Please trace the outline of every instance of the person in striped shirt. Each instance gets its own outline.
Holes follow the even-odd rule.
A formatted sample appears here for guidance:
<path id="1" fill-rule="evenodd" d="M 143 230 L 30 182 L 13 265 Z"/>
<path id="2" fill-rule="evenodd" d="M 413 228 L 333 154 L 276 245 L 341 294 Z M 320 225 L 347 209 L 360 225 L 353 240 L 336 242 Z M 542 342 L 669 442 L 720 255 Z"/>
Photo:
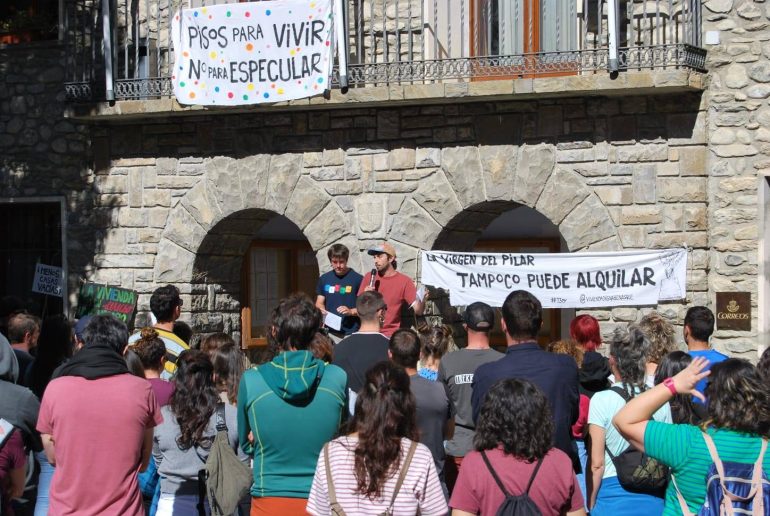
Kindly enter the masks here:
<path id="1" fill-rule="evenodd" d="M 179 318 L 183 304 L 178 287 L 171 285 L 166 285 L 156 289 L 150 299 L 150 309 L 157 323 L 153 326 L 166 349 L 166 359 L 163 370 L 160 375 L 163 380 L 171 380 L 176 370 L 177 357 L 184 351 L 189 349 L 189 345 L 176 335 L 173 331 L 175 321 Z M 135 345 L 141 339 L 141 329 L 129 337 L 129 346 Z"/>
<path id="2" fill-rule="evenodd" d="M 714 441 L 719 458 L 723 461 L 751 464 L 757 461 L 762 443 L 762 437 L 767 438 L 770 431 L 770 395 L 756 367 L 744 360 L 731 358 L 712 366 L 709 374 L 707 360 L 698 356 L 684 370 L 631 400 L 615 417 L 613 422 L 618 430 L 633 446 L 670 467 L 676 483 L 670 481 L 666 494 L 664 515 L 682 515 L 677 495 L 677 487 L 691 512 L 697 513 L 704 503 L 707 490 L 705 478 L 712 462 L 703 434 L 704 430 Z M 692 395 L 701 400 L 708 398 L 706 428 L 685 424 L 674 425 L 649 420 L 651 414 L 678 394 Z M 770 477 L 770 453 L 765 453 L 763 461 L 763 472 Z M 709 376 L 705 397 L 697 388 L 698 382 Z"/>
<path id="3" fill-rule="evenodd" d="M 376 515 L 385 513 L 402 515 L 419 514 L 426 516 L 447 514 L 448 508 L 430 450 L 424 445 L 417 442 L 416 405 L 410 390 L 410 378 L 403 369 L 389 362 L 380 362 L 367 371 L 365 383 L 356 400 L 355 414 L 349 426 L 351 433 L 328 442 L 320 453 L 307 505 L 307 512 L 312 515 L 330 515 L 333 505 L 337 504 L 349 515 Z"/>

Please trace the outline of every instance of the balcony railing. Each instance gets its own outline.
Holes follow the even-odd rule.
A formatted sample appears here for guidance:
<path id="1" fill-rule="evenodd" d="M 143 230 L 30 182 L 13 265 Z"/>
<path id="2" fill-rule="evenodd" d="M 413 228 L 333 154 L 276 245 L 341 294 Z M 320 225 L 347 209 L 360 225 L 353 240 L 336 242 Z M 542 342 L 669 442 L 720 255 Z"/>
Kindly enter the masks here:
<path id="1" fill-rule="evenodd" d="M 375 85 L 470 81 L 498 78 L 523 78 L 682 68 L 701 70 L 705 67 L 705 51 L 701 47 L 702 0 L 343 0 L 345 23 L 347 30 L 348 80 L 351 88 Z M 171 18 L 176 9 L 227 2 L 196 0 L 68 0 L 64 28 L 68 47 L 66 95 L 72 100 L 109 100 L 165 98 L 172 95 L 170 78 L 175 56 L 170 39 Z M 338 85 L 339 70 L 335 67 L 331 85 Z M 608 17 L 615 12 L 615 25 Z"/>

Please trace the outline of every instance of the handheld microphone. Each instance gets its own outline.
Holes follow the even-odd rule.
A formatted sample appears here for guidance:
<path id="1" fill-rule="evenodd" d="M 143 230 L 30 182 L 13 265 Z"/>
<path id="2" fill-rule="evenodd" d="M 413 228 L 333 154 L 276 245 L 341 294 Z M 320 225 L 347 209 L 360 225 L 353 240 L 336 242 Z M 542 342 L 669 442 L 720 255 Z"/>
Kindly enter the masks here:
<path id="1" fill-rule="evenodd" d="M 369 285 L 372 288 L 376 287 L 375 286 L 377 270 L 378 269 L 374 268 L 371 271 L 371 273 Z"/>

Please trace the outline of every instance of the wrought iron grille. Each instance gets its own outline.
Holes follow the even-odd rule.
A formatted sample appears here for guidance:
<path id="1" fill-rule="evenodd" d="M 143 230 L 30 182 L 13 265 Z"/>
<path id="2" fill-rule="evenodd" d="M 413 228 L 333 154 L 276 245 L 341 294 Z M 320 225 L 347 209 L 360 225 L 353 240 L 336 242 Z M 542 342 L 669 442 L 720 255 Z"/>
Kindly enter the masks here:
<path id="1" fill-rule="evenodd" d="M 610 0 L 345 0 L 345 23 L 347 27 L 348 82 L 350 87 L 391 84 L 417 84 L 495 78 L 539 77 L 606 73 L 611 65 L 609 46 Z M 78 101 L 111 100 L 110 88 L 116 100 L 165 98 L 172 95 L 170 72 L 173 65 L 173 49 L 170 43 L 170 19 L 179 6 L 213 5 L 221 1 L 141 0 L 73 0 L 67 4 L 65 29 L 69 46 L 67 98 Z M 705 51 L 701 46 L 701 0 L 617 0 L 617 72 L 681 68 L 704 70 Z M 339 88 L 339 69 L 335 67 L 331 84 Z"/>

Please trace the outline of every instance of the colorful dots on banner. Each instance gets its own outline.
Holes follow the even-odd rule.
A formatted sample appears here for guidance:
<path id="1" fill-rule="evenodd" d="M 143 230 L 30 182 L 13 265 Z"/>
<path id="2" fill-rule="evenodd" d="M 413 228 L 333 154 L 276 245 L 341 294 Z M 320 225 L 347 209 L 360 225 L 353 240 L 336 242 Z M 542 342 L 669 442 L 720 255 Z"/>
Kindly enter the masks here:
<path id="1" fill-rule="evenodd" d="M 314 8 L 316 4 L 314 3 L 316 2 L 311 2 L 310 4 L 310 8 Z"/>
<path id="2" fill-rule="evenodd" d="M 232 14 L 231 11 L 227 11 L 226 13 L 226 17 L 231 17 Z"/>
<path id="3" fill-rule="evenodd" d="M 246 11 L 244 15 L 244 16 L 248 18 L 249 16 L 250 18 L 250 12 L 248 11 Z"/>
<path id="4" fill-rule="evenodd" d="M 245 47 L 247 51 L 251 52 L 252 50 L 253 52 L 254 47 L 252 43 L 247 43 Z"/>
<path id="5" fill-rule="evenodd" d="M 296 50 L 292 49 L 291 49 L 289 53 L 290 53 L 291 56 L 295 56 L 297 52 Z"/>
<path id="6" fill-rule="evenodd" d="M 218 86 L 217 85 L 214 89 L 214 91 L 218 93 L 220 91 L 220 87 Z"/>
<path id="7" fill-rule="evenodd" d="M 194 17 L 198 17 L 199 15 L 199 14 L 196 10 L 193 14 Z"/>
<path id="8" fill-rule="evenodd" d="M 235 96 L 234 95 L 232 92 L 228 92 L 227 97 L 231 99 Z"/>
<path id="9" fill-rule="evenodd" d="M 247 88 L 249 91 L 253 91 L 255 88 L 254 84 L 253 83 L 249 83 L 247 86 Z"/>
<path id="10" fill-rule="evenodd" d="M 180 87 L 184 88 L 186 84 L 184 81 L 180 81 L 179 86 L 180 84 Z"/>
<path id="11" fill-rule="evenodd" d="M 195 92 L 190 92 L 189 94 L 189 98 L 194 99 L 196 96 Z"/>
<path id="12" fill-rule="evenodd" d="M 268 16 L 272 15 L 271 14 L 271 10 L 269 9 L 265 11 L 265 14 Z"/>
<path id="13" fill-rule="evenodd" d="M 244 94 L 242 97 L 245 101 L 249 99 L 248 95 Z"/>
<path id="14" fill-rule="evenodd" d="M 284 94 L 284 89 L 282 88 L 278 88 L 277 91 L 277 93 L 281 95 Z"/>
<path id="15" fill-rule="evenodd" d="M 201 10 L 202 13 L 205 14 L 207 13 L 207 10 L 204 6 Z"/>
<path id="16" fill-rule="evenodd" d="M 210 52 L 209 57 L 213 59 L 215 59 L 217 57 L 217 53 L 215 51 L 211 51 L 213 52 Z"/>
<path id="17" fill-rule="evenodd" d="M 265 99 L 269 98 L 270 94 L 269 96 L 269 93 L 265 92 L 263 95 L 263 96 Z"/>

